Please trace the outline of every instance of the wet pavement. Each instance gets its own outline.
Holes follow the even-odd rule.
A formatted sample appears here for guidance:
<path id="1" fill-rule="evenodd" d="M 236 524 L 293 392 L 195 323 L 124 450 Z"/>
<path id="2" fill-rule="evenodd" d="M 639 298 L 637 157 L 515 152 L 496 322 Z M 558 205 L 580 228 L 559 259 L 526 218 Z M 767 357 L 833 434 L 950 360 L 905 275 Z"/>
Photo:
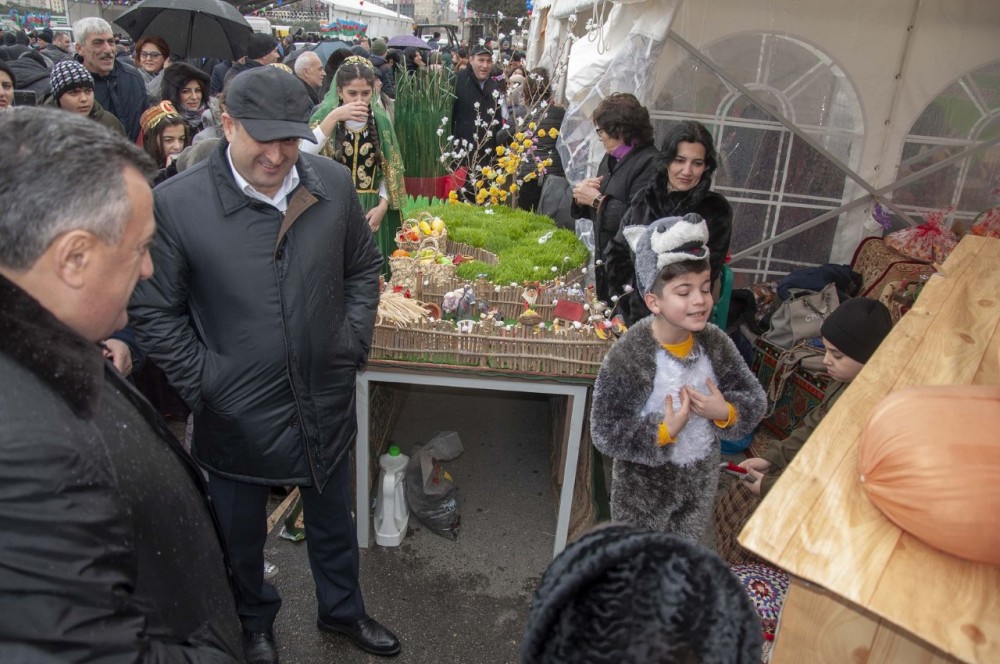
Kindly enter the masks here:
<path id="1" fill-rule="evenodd" d="M 550 398 L 499 392 L 397 388 L 400 411 L 389 439 L 406 453 L 444 429 L 458 431 L 464 447 L 463 455 L 445 464 L 460 491 L 462 526 L 457 542 L 433 534 L 411 516 L 408 536 L 399 547 L 372 546 L 361 551 L 361 581 L 368 612 L 395 631 L 402 642 L 402 653 L 392 661 L 411 663 L 516 663 L 531 596 L 552 555 L 556 516 L 549 478 Z M 381 661 L 356 649 L 346 638 L 319 632 L 315 627 L 316 605 L 304 542 L 294 543 L 278 538 L 279 524 L 269 538 L 265 555 L 280 568 L 274 581 L 284 601 L 275 629 L 282 662 L 309 664 L 324 662 L 359 663 Z"/>

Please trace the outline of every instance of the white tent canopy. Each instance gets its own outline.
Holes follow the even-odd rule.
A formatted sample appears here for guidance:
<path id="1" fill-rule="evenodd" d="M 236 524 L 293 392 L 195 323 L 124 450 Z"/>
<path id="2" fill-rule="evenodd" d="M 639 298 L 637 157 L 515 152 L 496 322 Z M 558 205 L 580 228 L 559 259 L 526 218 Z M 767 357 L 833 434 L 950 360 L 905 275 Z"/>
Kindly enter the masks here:
<path id="1" fill-rule="evenodd" d="M 414 22 L 412 18 L 378 5 L 373 2 L 362 2 L 362 0 L 320 0 L 328 7 L 328 20 L 343 19 L 356 21 L 367 24 L 367 34 L 372 37 L 394 36 L 411 33 Z"/>
<path id="2" fill-rule="evenodd" d="M 861 238 L 876 231 L 868 221 L 875 200 L 890 209 L 895 227 L 918 222 L 926 211 L 954 207 L 947 220 L 964 222 L 1000 202 L 1000 2 L 992 0 L 842 0 L 838 3 L 795 0 L 631 1 L 537 0 L 529 40 L 529 61 L 552 68 L 569 53 L 565 90 L 568 111 L 562 134 L 564 159 L 571 180 L 593 172 L 602 155 L 589 118 L 600 99 L 615 91 L 635 93 L 650 111 L 659 138 L 678 120 L 698 120 L 712 131 L 723 165 L 713 185 L 734 204 L 733 268 L 743 282 L 770 278 L 807 264 L 848 261 Z"/>

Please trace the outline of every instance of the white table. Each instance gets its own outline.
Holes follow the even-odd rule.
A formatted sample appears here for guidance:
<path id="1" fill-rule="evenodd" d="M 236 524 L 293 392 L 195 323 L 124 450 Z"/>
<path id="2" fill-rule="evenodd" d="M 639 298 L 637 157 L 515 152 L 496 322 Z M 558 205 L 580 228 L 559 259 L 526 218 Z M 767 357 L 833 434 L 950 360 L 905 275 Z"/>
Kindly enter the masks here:
<path id="1" fill-rule="evenodd" d="M 369 469 L 370 447 L 369 415 L 370 383 L 375 382 L 395 383 L 483 390 L 492 390 L 568 396 L 570 402 L 568 435 L 553 556 L 557 555 L 566 547 L 574 486 L 583 430 L 588 385 L 503 376 L 481 376 L 430 369 L 398 369 L 369 365 L 365 371 L 358 373 L 356 382 L 357 392 L 356 404 L 358 427 L 355 455 L 356 459 L 357 534 L 359 546 L 366 549 L 369 545 L 371 517 L 369 506 L 370 502 Z"/>

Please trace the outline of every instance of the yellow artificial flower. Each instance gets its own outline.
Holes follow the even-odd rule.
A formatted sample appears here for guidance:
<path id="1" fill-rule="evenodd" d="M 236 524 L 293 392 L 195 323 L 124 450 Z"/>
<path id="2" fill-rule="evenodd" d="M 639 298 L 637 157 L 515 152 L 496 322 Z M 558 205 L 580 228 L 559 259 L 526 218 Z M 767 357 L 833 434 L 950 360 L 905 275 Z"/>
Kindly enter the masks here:
<path id="1" fill-rule="evenodd" d="M 532 130 L 536 129 L 536 125 L 537 126 L 535 122 L 531 122 L 528 124 L 528 128 L 531 130 Z"/>
<path id="2" fill-rule="evenodd" d="M 530 148 L 533 144 L 531 139 L 524 139 L 522 142 L 523 147 L 528 148 Z"/>
<path id="3" fill-rule="evenodd" d="M 488 195 L 486 189 L 482 189 L 477 192 L 476 196 L 476 200 L 477 204 L 482 204 L 486 199 Z"/>
<path id="4" fill-rule="evenodd" d="M 523 141 L 524 137 L 524 136 L 523 132 L 517 132 L 514 137 L 517 142 Z"/>
<path id="5" fill-rule="evenodd" d="M 533 180 L 537 177 L 535 172 L 530 172 L 522 179 L 526 182 Z"/>
<path id="6" fill-rule="evenodd" d="M 503 156 L 505 152 L 505 148 L 502 146 L 497 146 L 496 149 L 496 154 L 500 156 Z"/>
<path id="7" fill-rule="evenodd" d="M 502 185 L 506 183 L 508 177 L 504 174 L 499 174 L 495 180 L 495 181 L 498 185 Z"/>
<path id="8" fill-rule="evenodd" d="M 553 159 L 549 158 L 543 161 L 544 166 L 547 167 L 551 166 L 553 163 Z"/>
<path id="9" fill-rule="evenodd" d="M 475 186 L 477 189 L 481 189 L 484 185 L 484 181 L 480 180 L 478 181 L 476 181 Z"/>
<path id="10" fill-rule="evenodd" d="M 517 184 L 511 184 L 509 188 L 509 189 L 511 193 L 515 193 L 517 192 L 519 188 Z"/>
<path id="11" fill-rule="evenodd" d="M 549 130 L 549 136 L 554 139 L 559 135 L 559 134 L 558 130 L 554 127 Z"/>
<path id="12" fill-rule="evenodd" d="M 489 190 L 489 195 L 492 196 L 497 196 L 500 192 L 499 188 L 495 186 L 491 186 Z"/>

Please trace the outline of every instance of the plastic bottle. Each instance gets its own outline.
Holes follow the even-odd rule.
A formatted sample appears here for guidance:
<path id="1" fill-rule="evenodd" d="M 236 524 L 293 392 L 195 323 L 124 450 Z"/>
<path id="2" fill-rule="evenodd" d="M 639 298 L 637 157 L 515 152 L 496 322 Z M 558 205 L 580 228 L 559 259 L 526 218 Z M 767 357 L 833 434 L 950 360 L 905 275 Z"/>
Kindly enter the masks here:
<path id="1" fill-rule="evenodd" d="M 375 526 L 375 541 L 379 546 L 398 546 L 405 538 L 409 516 L 409 512 L 404 493 L 404 481 L 406 469 L 409 460 L 408 456 L 402 454 L 397 446 L 390 446 L 388 453 L 380 456 L 379 463 L 381 470 L 378 493 L 376 499 L 374 522 Z"/>

